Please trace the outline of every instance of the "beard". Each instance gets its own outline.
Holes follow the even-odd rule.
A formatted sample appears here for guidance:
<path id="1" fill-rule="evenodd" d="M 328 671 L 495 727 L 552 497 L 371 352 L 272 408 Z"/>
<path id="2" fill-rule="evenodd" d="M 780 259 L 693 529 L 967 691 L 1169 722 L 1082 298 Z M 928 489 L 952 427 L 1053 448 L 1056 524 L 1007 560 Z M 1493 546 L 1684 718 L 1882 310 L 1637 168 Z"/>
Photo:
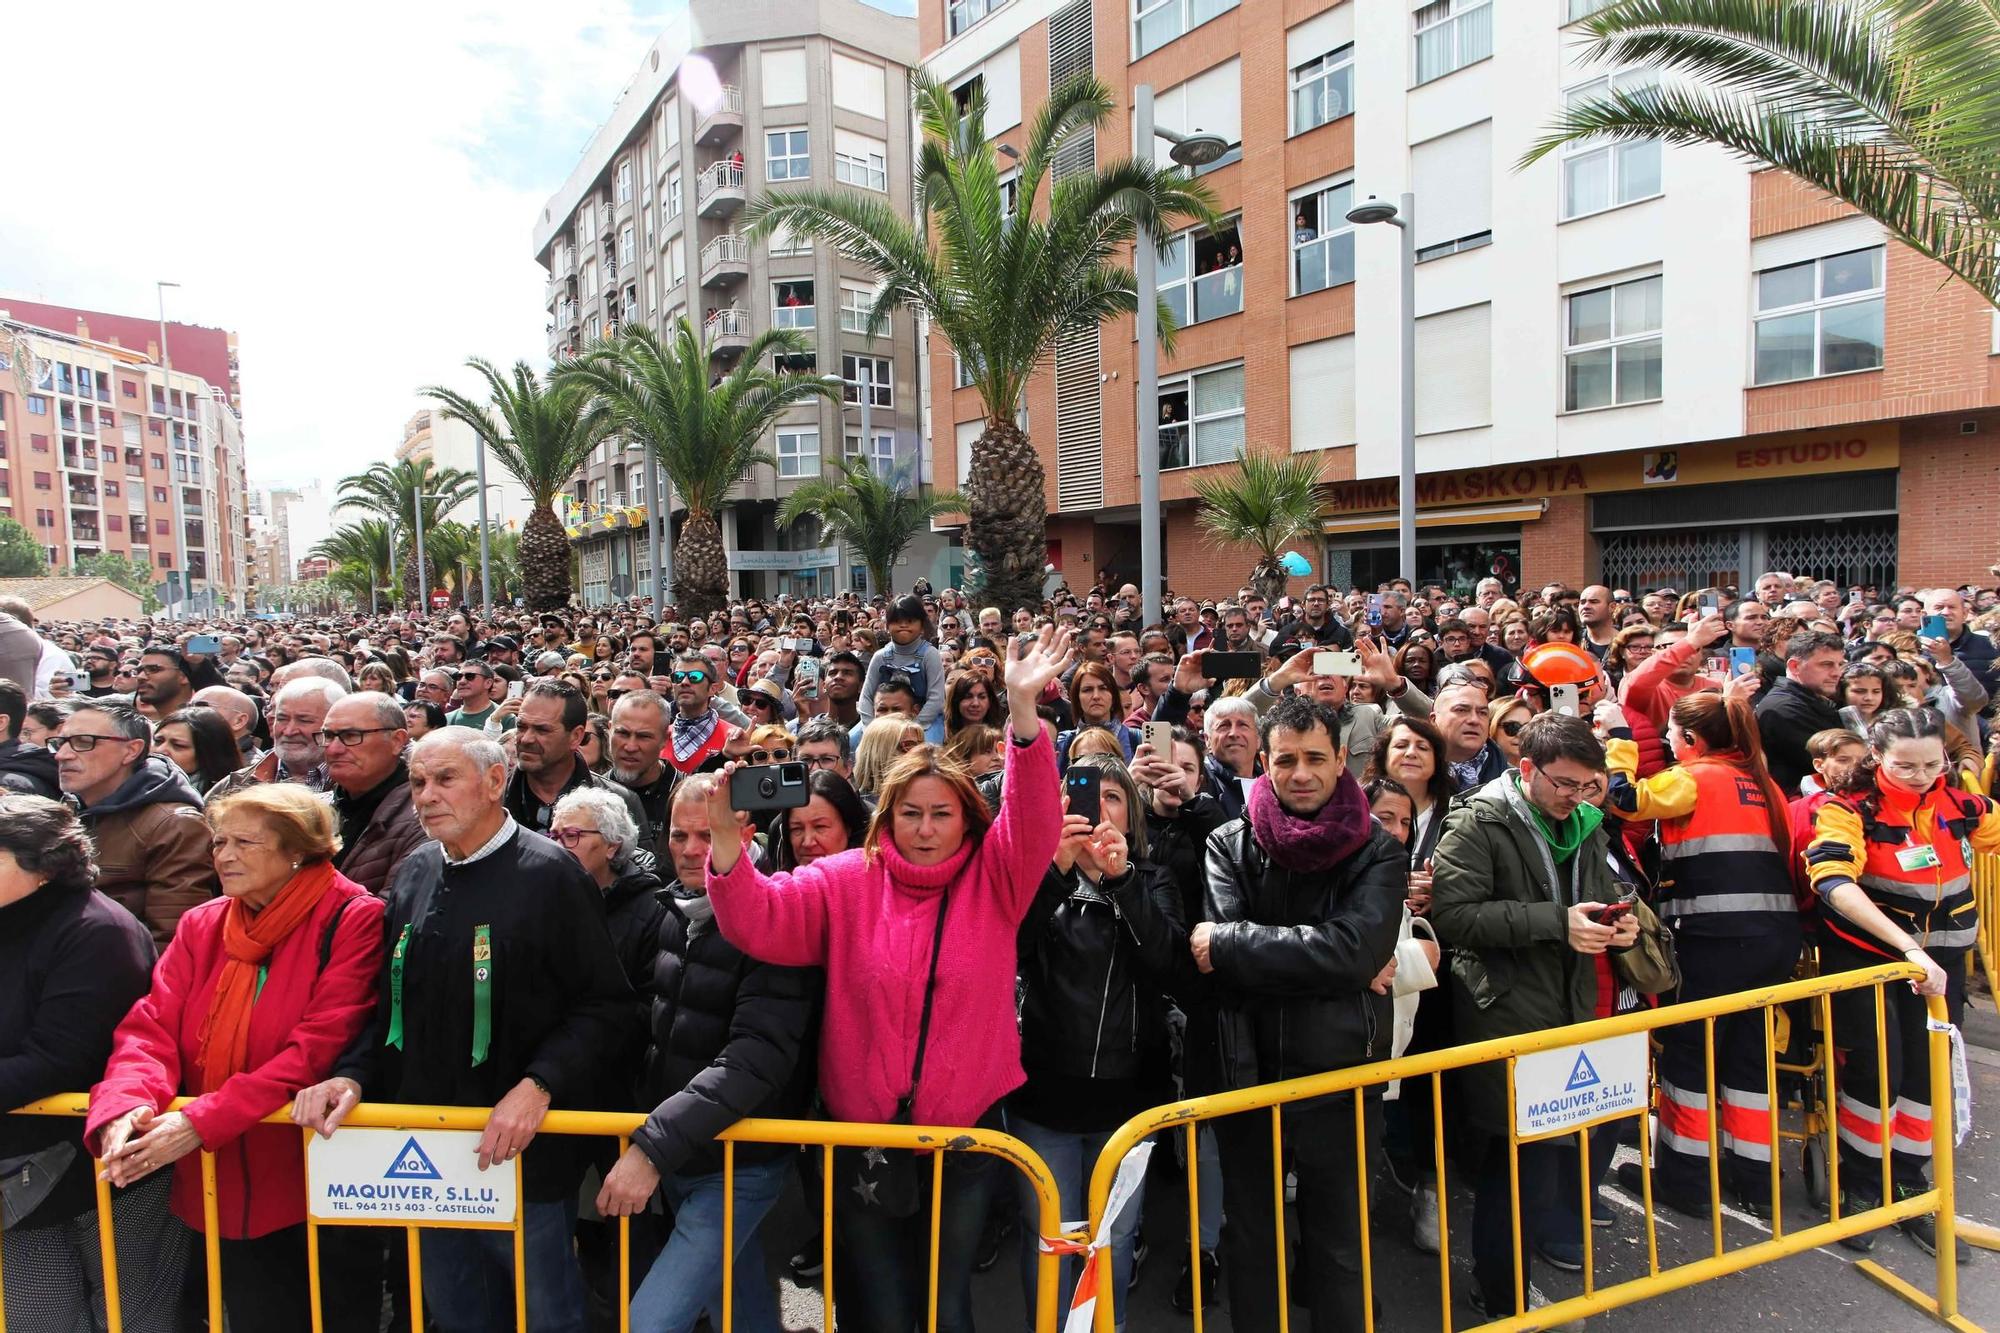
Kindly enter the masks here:
<path id="1" fill-rule="evenodd" d="M 626 769 L 613 760 L 610 770 L 613 780 L 627 787 L 643 786 L 647 781 L 644 769 Z"/>

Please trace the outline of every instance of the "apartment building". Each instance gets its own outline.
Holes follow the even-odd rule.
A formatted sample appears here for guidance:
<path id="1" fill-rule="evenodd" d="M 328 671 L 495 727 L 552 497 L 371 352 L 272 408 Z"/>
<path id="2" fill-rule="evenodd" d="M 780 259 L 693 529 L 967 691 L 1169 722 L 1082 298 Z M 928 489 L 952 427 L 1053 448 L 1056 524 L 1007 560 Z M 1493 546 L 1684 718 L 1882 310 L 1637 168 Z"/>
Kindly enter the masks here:
<path id="1" fill-rule="evenodd" d="M 420 408 L 406 421 L 402 439 L 394 451 L 396 461 L 428 459 L 436 469 L 457 468 L 477 478 L 479 467 L 477 436 L 471 427 L 433 408 Z M 488 518 L 497 526 L 518 529 L 532 511 L 532 501 L 525 488 L 490 455 L 486 461 Z M 476 528 L 479 519 L 477 496 L 451 511 L 448 517 Z"/>
<path id="2" fill-rule="evenodd" d="M 168 612 L 244 608 L 250 589 L 245 451 L 234 335 L 218 329 L 168 324 L 168 362 L 162 363 L 158 324 L 146 320 L 0 299 L 0 495 L 0 511 L 35 533 L 53 569 L 96 554 L 117 553 L 152 567 Z"/>
<path id="3" fill-rule="evenodd" d="M 804 184 L 877 193 L 905 212 L 912 201 L 909 70 L 917 56 L 917 24 L 853 0 L 695 0 L 658 40 L 569 179 L 542 210 L 535 231 L 536 258 L 547 269 L 550 357 L 570 355 L 634 320 L 667 331 L 685 316 L 700 327 L 720 373 L 767 327 L 791 328 L 809 336 L 813 349 L 788 368 L 844 378 L 844 401 L 795 408 L 772 432 L 764 448 L 777 461 L 739 484 L 720 517 L 736 594 L 810 593 L 865 586 L 865 570 L 838 541 L 801 526 L 778 529 L 776 507 L 796 487 L 864 456 L 879 473 L 922 486 L 932 479 L 921 410 L 922 370 L 914 318 L 900 313 L 885 330 L 867 328 L 875 277 L 829 250 L 783 234 L 753 244 L 740 231 L 740 215 L 749 200 Z M 578 551 L 586 604 L 646 591 L 652 578 L 643 461 L 611 443 L 573 480 L 563 518 Z M 953 578 L 963 562 L 954 537 L 939 533 L 913 545 L 897 583 Z"/>
<path id="4" fill-rule="evenodd" d="M 1146 149 L 1167 163 L 1169 143 L 1133 144 L 1132 90 L 1151 85 L 1160 127 L 1223 135 L 1231 151 L 1200 171 L 1229 219 L 1223 232 L 1179 235 L 1160 253 L 1158 287 L 1184 324 L 1173 355 L 1161 354 L 1158 393 L 1140 402 L 1131 319 L 1065 346 L 1029 391 L 1029 427 L 1049 474 L 1050 558 L 1072 582 L 1138 574 L 1137 418 L 1159 420 L 1165 575 L 1174 589 L 1212 596 L 1237 587 L 1250 559 L 1209 549 L 1196 531 L 1192 486 L 1252 450 L 1317 455 L 1326 499 L 1323 540 L 1305 553 L 1327 580 L 1371 586 L 1394 574 L 1400 438 L 1400 237 L 1395 226 L 1349 224 L 1346 213 L 1366 197 L 1414 194 L 1419 577 L 1466 588 L 1490 571 L 1513 583 L 1603 581 L 1632 588 L 1745 580 L 1772 566 L 1872 582 L 1958 582 L 1982 573 L 1994 552 L 1966 549 L 1963 531 L 1991 532 L 2000 513 L 2000 364 L 1992 306 L 1864 220 L 1776 171 L 1759 171 L 1717 150 L 1589 144 L 1517 170 L 1517 162 L 1565 100 L 1654 75 L 1581 64 L 1575 23 L 1600 0 L 1445 0 L 1397 6 L 1311 0 L 920 0 L 924 67 L 953 87 L 984 81 L 994 146 L 1017 149 L 1049 88 L 1084 70 L 1109 84 L 1121 109 L 1090 141 L 1066 145 L 1057 175 Z M 954 384 L 950 348 L 932 343 L 934 448 L 963 474 L 980 415 L 976 393 Z"/>

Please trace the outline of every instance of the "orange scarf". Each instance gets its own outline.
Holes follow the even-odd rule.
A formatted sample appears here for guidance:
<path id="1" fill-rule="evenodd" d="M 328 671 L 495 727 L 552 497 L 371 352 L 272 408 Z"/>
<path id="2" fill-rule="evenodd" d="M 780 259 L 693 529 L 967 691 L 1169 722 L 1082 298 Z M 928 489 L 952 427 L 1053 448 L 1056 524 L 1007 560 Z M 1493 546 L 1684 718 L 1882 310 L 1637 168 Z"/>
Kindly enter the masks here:
<path id="1" fill-rule="evenodd" d="M 332 886 L 335 872 L 331 862 L 321 862 L 296 872 L 261 911 L 251 913 L 240 899 L 231 901 L 226 909 L 223 936 L 226 957 L 208 1012 L 198 1033 L 199 1094 L 218 1090 L 229 1077 L 245 1070 L 248 1032 L 262 966 L 279 943 L 311 917 L 323 896 Z"/>

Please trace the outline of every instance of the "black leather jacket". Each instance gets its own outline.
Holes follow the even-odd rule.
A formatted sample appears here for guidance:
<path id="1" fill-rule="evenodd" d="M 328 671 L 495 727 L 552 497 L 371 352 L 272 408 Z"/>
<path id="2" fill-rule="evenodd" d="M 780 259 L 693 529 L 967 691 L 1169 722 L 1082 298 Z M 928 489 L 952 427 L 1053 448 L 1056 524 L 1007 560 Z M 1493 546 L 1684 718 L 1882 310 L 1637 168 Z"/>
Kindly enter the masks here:
<path id="1" fill-rule="evenodd" d="M 1187 801 L 1170 817 L 1147 809 L 1148 860 L 1165 874 L 1177 892 L 1181 908 L 1181 920 L 1189 926 L 1205 918 L 1205 864 L 1207 839 L 1227 818 L 1215 798 L 1203 791 Z"/>
<path id="2" fill-rule="evenodd" d="M 1211 1003 L 1189 1024 L 1186 1069 L 1190 1094 L 1227 1090 L 1343 1068 L 1387 1056 L 1392 1030 L 1391 1000 L 1368 989 L 1395 952 L 1407 882 L 1407 852 L 1393 837 L 1378 828 L 1354 855 L 1334 871 L 1312 874 L 1292 873 L 1272 862 L 1244 819 L 1224 824 L 1207 840 L 1207 920 L 1216 923 L 1211 940 Z"/>

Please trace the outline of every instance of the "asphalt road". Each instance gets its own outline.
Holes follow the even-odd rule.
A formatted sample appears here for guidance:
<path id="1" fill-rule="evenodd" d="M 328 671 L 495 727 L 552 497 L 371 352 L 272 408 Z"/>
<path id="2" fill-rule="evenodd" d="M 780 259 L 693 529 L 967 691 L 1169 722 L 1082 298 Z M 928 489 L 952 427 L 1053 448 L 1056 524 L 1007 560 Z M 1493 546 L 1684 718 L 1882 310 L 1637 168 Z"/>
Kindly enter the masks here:
<path id="1" fill-rule="evenodd" d="M 1912 1330 L 1937 1326 L 1853 1267 L 1856 1256 L 1834 1244 L 1591 1319 L 1588 1327 L 1627 1333 L 1683 1333 L 1689 1329 L 1828 1330 Z M 1958 1153 L 1958 1214 L 2000 1227 L 2000 1026 L 1991 997 L 1976 993 L 1966 1027 L 1974 1109 L 1974 1129 Z M 1186 1253 L 1185 1186 L 1180 1176 L 1155 1169 L 1143 1227 L 1152 1248 L 1133 1291 L 1125 1326 L 1134 1333 L 1192 1328 L 1192 1320 L 1172 1310 L 1170 1297 Z M 1379 1217 L 1373 1235 L 1374 1278 L 1384 1333 L 1441 1329 L 1438 1259 L 1415 1250 L 1395 1218 Z M 1642 1203 L 1611 1183 L 1600 1191 L 1618 1216 L 1614 1227 L 1594 1233 L 1598 1285 L 1642 1275 L 1647 1268 Z M 976 1281 L 977 1315 L 982 1333 L 1026 1329 L 1013 1240 L 998 1264 Z M 2000 1254 L 1976 1251 L 1960 1273 L 1961 1312 L 1982 1326 L 2000 1330 Z M 1869 1258 L 1928 1292 L 1934 1289 L 1934 1261 L 1899 1232 L 1883 1233 Z M 1661 1208 L 1655 1216 L 1662 1267 L 1708 1254 L 1709 1228 Z M 765 1232 L 775 1263 L 808 1233 L 805 1205 L 795 1192 L 772 1216 Z M 1471 1284 L 1469 1235 L 1459 1230 L 1452 1245 L 1453 1326 L 1474 1326 L 1479 1318 L 1464 1301 Z M 791 1329 L 822 1329 L 822 1308 L 817 1286 L 801 1288 L 784 1279 L 784 1314 Z M 1821 1220 L 1806 1204 L 1795 1147 L 1785 1155 L 1785 1221 L 1794 1230 Z M 1554 1300 L 1581 1292 L 1583 1279 L 1537 1262 L 1531 1280 Z M 1769 1228 L 1738 1213 L 1726 1223 L 1725 1240 L 1731 1246 L 1756 1242 Z M 1446 1216 L 1463 1229 L 1471 1220 L 1471 1193 L 1453 1183 Z M 1225 1300 L 1208 1311 L 1204 1328 L 1226 1333 L 1231 1329 Z M 1294 1328 L 1310 1326 L 1304 1310 L 1294 1307 Z M 1158 1152 L 1155 1168 L 1172 1166 L 1168 1153 Z M 1637 1160 L 1623 1148 L 1620 1160 Z"/>

